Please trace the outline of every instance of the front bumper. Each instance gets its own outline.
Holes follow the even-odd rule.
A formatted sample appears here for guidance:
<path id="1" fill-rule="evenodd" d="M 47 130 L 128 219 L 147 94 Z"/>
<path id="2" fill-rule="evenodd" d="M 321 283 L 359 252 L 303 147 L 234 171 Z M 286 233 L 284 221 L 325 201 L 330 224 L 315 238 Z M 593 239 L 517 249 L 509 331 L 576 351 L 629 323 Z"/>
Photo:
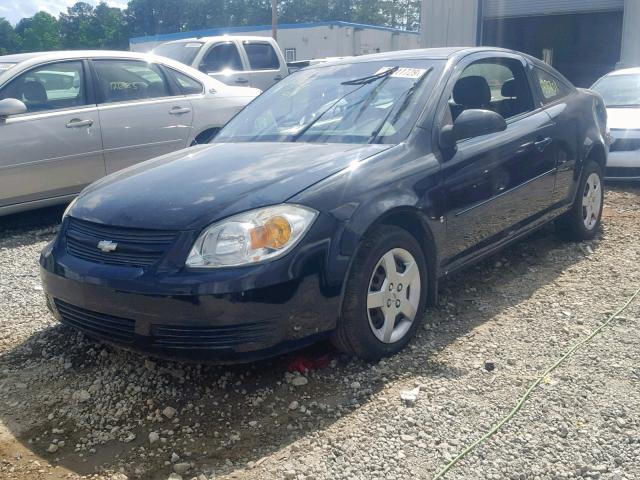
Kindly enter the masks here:
<path id="1" fill-rule="evenodd" d="M 632 131 L 612 131 L 613 135 L 613 140 L 608 157 L 605 172 L 605 178 L 608 180 L 640 180 L 640 132 Z"/>
<path id="2" fill-rule="evenodd" d="M 41 254 L 41 277 L 49 306 L 59 320 L 92 336 L 131 350 L 144 351 L 156 356 L 200 361 L 231 362 L 250 361 L 295 349 L 327 336 L 335 328 L 340 304 L 340 287 L 326 285 L 323 274 L 325 251 L 305 249 L 304 254 L 287 256 L 275 262 L 252 267 L 203 272 L 182 270 L 163 273 L 128 267 L 98 264 L 69 255 L 64 246 L 64 238 L 62 234 Z"/>

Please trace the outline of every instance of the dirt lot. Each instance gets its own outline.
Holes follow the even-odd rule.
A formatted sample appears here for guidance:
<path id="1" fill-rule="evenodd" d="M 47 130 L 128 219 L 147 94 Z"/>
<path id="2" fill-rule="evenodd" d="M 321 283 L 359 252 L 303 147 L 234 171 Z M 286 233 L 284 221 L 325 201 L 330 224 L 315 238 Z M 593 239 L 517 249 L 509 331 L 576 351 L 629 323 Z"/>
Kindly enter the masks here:
<path id="1" fill-rule="evenodd" d="M 430 310 L 423 329 L 407 351 L 375 365 L 336 356 L 329 366 L 300 377 L 286 373 L 292 355 L 248 366 L 212 367 L 158 361 L 104 346 L 56 323 L 46 309 L 39 283 L 37 260 L 40 249 L 53 237 L 61 211 L 57 209 L 0 219 L 0 479 L 213 479 L 430 479 L 448 460 L 507 413 L 531 381 L 573 344 L 586 336 L 640 286 L 640 188 L 627 185 L 613 188 L 607 195 L 603 232 L 595 241 L 581 244 L 560 243 L 549 228 L 443 283 L 439 307 Z M 513 421 L 454 468 L 446 479 L 562 479 L 567 478 L 640 479 L 640 304 L 639 300 L 543 383 Z M 399 392 L 420 386 L 416 403 L 402 402 Z M 325 344 L 304 353 L 312 357 L 331 352 Z"/>

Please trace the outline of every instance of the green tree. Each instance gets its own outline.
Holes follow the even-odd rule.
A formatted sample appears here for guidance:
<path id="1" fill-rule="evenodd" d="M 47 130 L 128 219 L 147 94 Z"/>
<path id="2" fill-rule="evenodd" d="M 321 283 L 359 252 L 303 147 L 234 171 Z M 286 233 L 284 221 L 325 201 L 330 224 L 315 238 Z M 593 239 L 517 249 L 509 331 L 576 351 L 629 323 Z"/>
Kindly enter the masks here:
<path id="1" fill-rule="evenodd" d="M 98 48 L 99 44 L 98 31 L 97 26 L 94 21 L 94 10 L 93 6 L 85 2 L 77 2 L 76 4 L 68 8 L 66 13 L 61 13 L 59 19 L 61 36 L 64 47 L 68 49 L 75 49 Z"/>
<path id="2" fill-rule="evenodd" d="M 106 3 L 102 2 L 93 10 L 93 16 L 92 20 L 93 26 L 91 30 L 96 36 L 96 48 L 119 49 L 127 49 L 129 40 L 128 29 L 122 10 L 114 7 L 109 7 Z"/>
<path id="3" fill-rule="evenodd" d="M 19 50 L 23 52 L 59 50 L 62 46 L 60 36 L 60 29 L 59 24 L 55 17 L 43 11 L 37 13 L 32 17 L 21 20 L 17 25 L 15 31 L 18 36 L 18 40 Z"/>
<path id="4" fill-rule="evenodd" d="M 14 30 L 13 26 L 4 18 L 0 16 L 0 55 L 4 55 L 16 52 L 18 47 L 17 42 L 17 37 Z"/>

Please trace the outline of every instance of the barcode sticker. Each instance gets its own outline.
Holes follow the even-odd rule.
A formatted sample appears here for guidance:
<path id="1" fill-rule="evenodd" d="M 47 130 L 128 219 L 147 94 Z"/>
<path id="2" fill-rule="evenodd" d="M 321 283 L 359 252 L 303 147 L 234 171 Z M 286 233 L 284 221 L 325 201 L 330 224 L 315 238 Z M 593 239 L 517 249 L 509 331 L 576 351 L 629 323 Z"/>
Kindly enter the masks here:
<path id="1" fill-rule="evenodd" d="M 426 73 L 426 69 L 403 67 L 398 69 L 390 76 L 393 78 L 397 78 L 418 79 L 422 77 Z M 393 68 L 394 67 L 381 67 L 374 75 L 379 75 Z"/>

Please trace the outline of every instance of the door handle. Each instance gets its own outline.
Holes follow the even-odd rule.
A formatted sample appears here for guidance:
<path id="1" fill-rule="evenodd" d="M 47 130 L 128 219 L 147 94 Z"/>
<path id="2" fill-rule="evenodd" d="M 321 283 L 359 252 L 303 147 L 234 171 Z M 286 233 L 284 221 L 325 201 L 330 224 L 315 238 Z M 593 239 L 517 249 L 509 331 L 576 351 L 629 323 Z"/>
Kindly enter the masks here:
<path id="1" fill-rule="evenodd" d="M 174 106 L 169 112 L 169 114 L 173 115 L 177 115 L 186 114 L 191 112 L 191 109 L 186 107 Z"/>
<path id="2" fill-rule="evenodd" d="M 552 138 L 548 137 L 546 137 L 546 138 L 538 140 L 534 143 L 535 148 L 539 151 L 542 152 L 553 142 Z"/>
<path id="3" fill-rule="evenodd" d="M 249 80 L 244 78 L 237 78 L 236 80 L 235 78 L 235 83 L 241 84 L 245 84 L 249 83 Z"/>
<path id="4" fill-rule="evenodd" d="M 93 125 L 93 120 L 89 119 L 87 119 L 83 120 L 79 118 L 75 118 L 66 123 L 66 128 L 72 128 L 89 127 Z"/>

